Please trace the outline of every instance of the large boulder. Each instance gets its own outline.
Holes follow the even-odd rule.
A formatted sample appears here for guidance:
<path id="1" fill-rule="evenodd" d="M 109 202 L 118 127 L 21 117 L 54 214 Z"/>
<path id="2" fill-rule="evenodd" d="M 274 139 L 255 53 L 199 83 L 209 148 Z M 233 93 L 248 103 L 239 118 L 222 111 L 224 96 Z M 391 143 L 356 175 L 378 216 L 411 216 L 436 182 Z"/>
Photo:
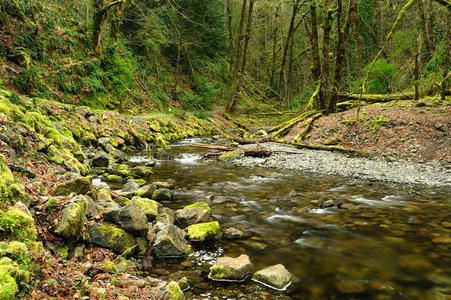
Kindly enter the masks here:
<path id="1" fill-rule="evenodd" d="M 184 228 L 191 225 L 203 222 L 207 222 L 210 220 L 212 211 L 208 204 L 204 202 L 196 202 L 196 203 L 186 206 L 182 209 L 176 211 L 175 216 L 180 226 Z"/>
<path id="2" fill-rule="evenodd" d="M 145 198 L 135 197 L 132 200 L 132 205 L 137 207 L 140 209 L 146 214 L 148 221 L 155 221 L 158 215 L 159 207 L 162 205 L 157 202 L 153 200 Z"/>
<path id="3" fill-rule="evenodd" d="M 174 225 L 170 224 L 166 224 L 158 222 L 155 227 L 156 235 L 153 247 L 153 252 L 154 256 L 159 257 L 176 257 L 183 256 L 191 252 L 191 247 L 185 239 L 185 235 L 183 231 Z"/>
<path id="4" fill-rule="evenodd" d="M 215 222 L 202 223 L 191 225 L 187 228 L 187 238 L 191 241 L 205 241 L 214 239 L 218 233 L 220 229 L 220 225 L 217 221 L 213 221 Z"/>
<path id="5" fill-rule="evenodd" d="M 124 185 L 121 192 L 129 194 L 128 193 L 132 194 L 136 192 L 137 191 L 139 187 L 137 183 L 133 180 L 128 180 Z"/>
<path id="6" fill-rule="evenodd" d="M 78 236 L 82 230 L 85 220 L 85 216 L 87 212 L 88 206 L 88 199 L 84 196 L 81 195 L 76 197 L 70 202 L 65 205 L 62 211 L 62 216 L 57 225 L 55 231 L 57 234 L 66 238 L 74 238 Z"/>
<path id="7" fill-rule="evenodd" d="M 292 280 L 292 276 L 290 272 L 281 264 L 276 264 L 278 265 L 271 266 L 263 269 L 255 273 L 251 279 L 255 281 L 279 290 L 285 289 L 291 284 Z"/>
<path id="8" fill-rule="evenodd" d="M 86 177 L 80 177 L 70 180 L 67 181 L 56 186 L 55 195 L 58 196 L 65 196 L 70 194 L 71 193 L 80 194 L 84 194 L 88 193 L 91 189 L 92 183 L 92 178 L 93 177 L 90 176 Z"/>
<path id="9" fill-rule="evenodd" d="M 95 223 L 89 227 L 90 239 L 92 243 L 109 249 L 119 254 L 132 254 L 135 246 L 136 242 L 133 236 L 129 233 L 122 229 L 110 224 L 103 224 Z"/>
<path id="10" fill-rule="evenodd" d="M 120 208 L 112 209 L 108 211 L 103 212 L 104 219 L 118 225 L 125 230 L 133 232 L 146 231 L 148 230 L 147 217 L 145 213 L 138 207 L 134 205 L 129 204 L 124 207 Z"/>
<path id="11" fill-rule="evenodd" d="M 247 255 L 243 254 L 236 258 L 228 257 L 224 257 L 218 258 L 217 262 L 210 268 L 209 278 L 215 280 L 233 280 L 240 281 L 246 279 L 252 272 L 254 266 Z"/>
<path id="12" fill-rule="evenodd" d="M 92 160 L 92 166 L 95 167 L 108 167 L 110 160 L 110 158 L 108 154 L 103 151 L 98 151 Z"/>

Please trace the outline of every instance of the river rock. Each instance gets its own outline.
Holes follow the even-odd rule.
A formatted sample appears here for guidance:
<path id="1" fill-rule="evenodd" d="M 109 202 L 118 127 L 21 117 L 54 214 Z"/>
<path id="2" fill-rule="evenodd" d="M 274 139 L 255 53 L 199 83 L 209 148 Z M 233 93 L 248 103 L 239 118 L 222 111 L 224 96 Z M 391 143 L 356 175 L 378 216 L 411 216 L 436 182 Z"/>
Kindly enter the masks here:
<path id="1" fill-rule="evenodd" d="M 214 280 L 235 280 L 239 281 L 243 280 L 252 273 L 253 267 L 254 267 L 247 255 L 243 254 L 236 258 L 228 257 L 224 257 L 218 258 L 217 262 L 210 269 L 210 273 L 208 277 Z"/>
<path id="2" fill-rule="evenodd" d="M 174 281 L 171 281 L 166 285 L 164 295 L 161 299 L 166 300 L 183 300 L 184 298 L 184 294 L 180 287 L 178 283 Z"/>
<path id="3" fill-rule="evenodd" d="M 211 209 L 206 202 L 197 202 L 196 203 L 186 206 L 182 209 L 176 211 L 175 216 L 180 226 L 184 228 L 191 225 L 203 222 L 209 221 L 211 217 Z"/>
<path id="4" fill-rule="evenodd" d="M 282 264 L 276 264 L 278 265 L 271 266 L 263 269 L 255 273 L 252 278 L 255 281 L 268 285 L 272 287 L 280 290 L 286 288 L 291 282 L 291 274 Z"/>
<path id="5" fill-rule="evenodd" d="M 156 220 L 159 222 L 166 224 L 174 224 L 175 220 L 175 214 L 173 210 L 167 207 L 160 206 L 159 209 L 158 215 Z"/>
<path id="6" fill-rule="evenodd" d="M 122 189 L 122 190 L 124 193 L 128 193 L 132 194 L 136 192 L 137 191 L 139 187 L 137 183 L 133 180 L 128 180 L 124 185 Z"/>
<path id="7" fill-rule="evenodd" d="M 357 294 L 365 292 L 365 287 L 363 283 L 358 281 L 352 280 L 340 280 L 337 285 L 337 289 L 343 294 Z"/>
<path id="8" fill-rule="evenodd" d="M 246 234 L 242 231 L 234 227 L 230 227 L 226 229 L 225 229 L 222 236 L 223 239 L 228 240 L 242 239 L 246 238 Z"/>
<path id="9" fill-rule="evenodd" d="M 134 168 L 133 167 L 132 173 L 133 171 L 133 176 L 136 178 L 149 179 L 154 173 L 152 168 L 150 167 L 142 166 L 138 166 Z"/>
<path id="10" fill-rule="evenodd" d="M 145 213 L 138 207 L 134 205 L 130 204 L 118 209 L 112 209 L 108 211 L 103 212 L 104 219 L 118 225 L 122 228 L 127 231 L 132 231 L 136 232 L 143 231 L 147 231 L 148 229 L 147 221 L 147 217 Z"/>
<path id="11" fill-rule="evenodd" d="M 215 222 L 202 223 L 191 225 L 187 227 L 187 238 L 192 241 L 205 241 L 214 239 L 215 237 L 218 233 L 220 229 L 219 223 L 217 221 L 213 221 Z"/>
<path id="12" fill-rule="evenodd" d="M 112 148 L 109 152 L 109 155 L 117 161 L 119 162 L 123 162 L 127 160 L 127 157 L 125 153 L 113 147 Z"/>
<path id="13" fill-rule="evenodd" d="M 157 218 L 160 204 L 157 202 L 153 200 L 145 198 L 135 197 L 132 200 L 132 205 L 137 207 L 140 208 L 146 215 L 149 222 L 153 221 Z"/>
<path id="14" fill-rule="evenodd" d="M 157 189 L 163 188 L 171 190 L 174 190 L 175 188 L 173 181 L 174 180 L 170 180 L 168 181 L 161 181 L 155 182 L 153 183 Z"/>
<path id="15" fill-rule="evenodd" d="M 98 215 L 102 210 L 103 208 L 100 207 L 91 197 L 85 196 L 88 202 L 88 204 L 86 212 L 86 216 L 87 218 L 91 218 Z"/>
<path id="16" fill-rule="evenodd" d="M 111 143 L 111 138 L 109 137 L 102 137 L 97 140 L 97 144 L 103 148 L 104 149 L 106 149 L 106 146 Z"/>
<path id="17" fill-rule="evenodd" d="M 152 195 L 152 199 L 156 200 L 157 201 L 168 201 L 172 200 L 173 196 L 173 192 L 170 190 L 166 188 L 161 188 L 155 190 Z"/>
<path id="18" fill-rule="evenodd" d="M 191 248 L 185 239 L 185 233 L 180 229 L 174 225 L 158 222 L 155 226 L 156 235 L 153 247 L 153 254 L 157 257 L 172 257 L 183 256 L 191 252 Z"/>
<path id="19" fill-rule="evenodd" d="M 245 154 L 243 149 L 235 149 L 237 150 L 225 152 L 220 155 L 219 158 L 221 160 L 225 160 L 238 159 L 244 157 Z"/>
<path id="20" fill-rule="evenodd" d="M 110 156 L 109 158 L 108 154 L 103 151 L 98 151 L 92 160 L 92 166 L 95 167 L 108 167 L 110 160 Z"/>
<path id="21" fill-rule="evenodd" d="M 92 180 L 92 189 L 98 190 L 103 189 L 110 191 L 112 191 L 111 190 L 108 184 L 104 182 L 100 181 L 102 180 L 97 178 Z"/>
<path id="22" fill-rule="evenodd" d="M 108 190 L 104 189 L 101 189 L 97 191 L 97 201 L 103 203 L 110 202 L 114 201 L 112 199 L 111 193 Z"/>
<path id="23" fill-rule="evenodd" d="M 128 250 L 131 254 L 134 248 L 136 243 L 134 237 L 129 233 L 122 229 L 115 226 L 116 225 L 93 223 L 89 228 L 90 239 L 92 243 L 98 245 L 102 247 L 108 248 L 117 253 L 122 254 Z"/>
<path id="24" fill-rule="evenodd" d="M 55 191 L 55 195 L 58 196 L 65 196 L 70 194 L 71 193 L 80 194 L 84 194 L 88 193 L 91 189 L 92 183 L 92 178 L 93 177 L 90 176 L 86 177 L 79 177 L 65 182 L 58 185 L 57 186 Z"/>
<path id="25" fill-rule="evenodd" d="M 72 238 L 77 237 L 80 233 L 83 227 L 88 206 L 88 200 L 83 196 L 81 195 L 76 197 L 70 202 L 65 205 L 62 212 L 62 216 L 57 225 L 55 231 L 57 234 L 66 238 Z"/>
<path id="26" fill-rule="evenodd" d="M 152 196 L 156 188 L 154 184 L 147 184 L 149 185 L 145 185 L 139 188 L 135 193 L 136 196 L 144 198 L 152 198 Z"/>

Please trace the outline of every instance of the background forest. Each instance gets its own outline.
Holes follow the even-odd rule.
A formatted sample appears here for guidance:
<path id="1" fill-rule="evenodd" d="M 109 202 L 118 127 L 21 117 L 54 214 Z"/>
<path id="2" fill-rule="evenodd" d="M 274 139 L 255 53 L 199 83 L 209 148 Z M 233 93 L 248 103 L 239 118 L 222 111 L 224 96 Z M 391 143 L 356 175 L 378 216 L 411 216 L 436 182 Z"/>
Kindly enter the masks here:
<path id="1" fill-rule="evenodd" d="M 441 87 L 445 92 L 449 66 L 450 38 L 450 3 L 446 0 L 399 1 L 395 0 L 319 0 L 315 1 L 287 0 L 166 0 L 88 0 L 84 1 L 62 0 L 0 0 L 0 86 L 34 97 L 58 99 L 63 102 L 124 111 L 158 110 L 165 111 L 176 109 L 195 110 L 209 110 L 220 107 L 247 112 L 258 110 L 298 110 L 308 104 L 332 112 L 345 93 L 393 94 L 403 92 L 413 92 L 417 82 L 420 95 L 439 93 Z"/>

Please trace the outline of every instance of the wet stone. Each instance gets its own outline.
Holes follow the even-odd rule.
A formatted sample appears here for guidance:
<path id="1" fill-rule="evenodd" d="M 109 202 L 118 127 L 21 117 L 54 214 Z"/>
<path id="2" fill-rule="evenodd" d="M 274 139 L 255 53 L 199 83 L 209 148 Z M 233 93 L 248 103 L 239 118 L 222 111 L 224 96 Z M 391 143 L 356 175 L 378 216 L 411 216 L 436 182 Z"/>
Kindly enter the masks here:
<path id="1" fill-rule="evenodd" d="M 210 268 L 209 278 L 215 280 L 233 280 L 240 281 L 244 279 L 251 274 L 254 266 L 247 255 L 243 254 L 236 258 L 228 257 L 224 257 L 218 258 L 217 262 Z"/>
<path id="2" fill-rule="evenodd" d="M 255 273 L 252 278 L 255 281 L 263 283 L 268 285 L 277 289 L 283 289 L 287 287 L 291 282 L 291 274 L 282 264 L 276 264 L 278 265 L 271 266 L 263 269 Z"/>

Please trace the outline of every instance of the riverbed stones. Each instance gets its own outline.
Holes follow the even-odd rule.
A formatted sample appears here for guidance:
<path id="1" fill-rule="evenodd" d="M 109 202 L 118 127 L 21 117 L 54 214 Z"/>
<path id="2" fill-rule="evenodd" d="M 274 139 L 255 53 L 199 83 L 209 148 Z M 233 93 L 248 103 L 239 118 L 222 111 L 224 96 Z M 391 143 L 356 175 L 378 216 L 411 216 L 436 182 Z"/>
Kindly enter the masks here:
<path id="1" fill-rule="evenodd" d="M 110 156 L 109 158 L 108 154 L 103 151 L 98 151 L 92 160 L 92 166 L 95 167 L 108 167 L 110 160 Z"/>
<path id="2" fill-rule="evenodd" d="M 254 266 L 247 255 L 243 254 L 236 258 L 228 257 L 224 257 L 218 258 L 217 262 L 210 268 L 209 278 L 213 280 L 225 280 L 240 281 L 246 279 L 252 272 Z"/>
<path id="3" fill-rule="evenodd" d="M 59 235 L 68 238 L 77 237 L 80 233 L 83 227 L 88 206 L 88 199 L 84 196 L 81 195 L 76 197 L 70 202 L 65 205 L 62 211 L 62 216 L 57 225 L 55 231 Z"/>
<path id="4" fill-rule="evenodd" d="M 112 199 L 111 193 L 108 190 L 104 189 L 101 189 L 97 191 L 97 201 L 103 203 L 110 202 L 114 201 Z"/>
<path id="5" fill-rule="evenodd" d="M 282 264 L 278 264 L 273 266 L 267 267 L 255 273 L 252 278 L 253 280 L 264 284 L 269 286 L 280 290 L 286 288 L 291 282 L 291 274 Z"/>
<path id="6" fill-rule="evenodd" d="M 157 201 L 168 201 L 172 200 L 173 196 L 173 192 L 169 189 L 165 188 L 159 188 L 154 191 L 151 198 Z"/>
<path id="7" fill-rule="evenodd" d="M 142 166 L 138 166 L 134 168 L 133 167 L 132 173 L 133 171 L 133 176 L 136 178 L 149 179 L 154 173 L 152 168 L 150 167 Z"/>
<path id="8" fill-rule="evenodd" d="M 130 204 L 120 208 L 116 209 L 112 209 L 108 211 L 103 212 L 104 219 L 118 225 L 122 228 L 127 231 L 136 232 L 143 231 L 147 231 L 148 227 L 147 222 L 147 217 L 145 213 L 138 207 L 132 204 Z"/>
<path id="9" fill-rule="evenodd" d="M 93 177 L 90 176 L 86 177 L 80 177 L 73 179 L 67 181 L 56 186 L 55 195 L 58 196 L 65 196 L 70 194 L 71 193 L 80 194 L 84 194 L 88 193 L 91 189 L 92 183 L 92 178 Z"/>
<path id="10" fill-rule="evenodd" d="M 166 224 L 174 224 L 175 220 L 175 214 L 173 210 L 167 207 L 161 206 L 160 205 L 158 215 L 156 220 L 159 222 Z"/>
<path id="11" fill-rule="evenodd" d="M 122 189 L 123 192 L 127 194 L 129 193 L 131 194 L 135 193 L 138 189 L 139 187 L 137 183 L 133 180 L 128 180 L 124 185 Z"/>
<path id="12" fill-rule="evenodd" d="M 242 231 L 234 227 L 229 227 L 224 230 L 222 237 L 225 240 L 229 240 L 242 239 L 246 237 L 245 233 Z"/>
<path id="13" fill-rule="evenodd" d="M 244 157 L 245 154 L 243 149 L 235 149 L 237 150 L 225 152 L 220 155 L 219 158 L 221 160 L 227 160 L 238 159 Z"/>
<path id="14" fill-rule="evenodd" d="M 135 197 L 132 200 L 132 205 L 137 207 L 139 208 L 146 214 L 148 221 L 153 221 L 157 218 L 160 204 L 157 202 L 153 200 L 145 198 Z"/>
<path id="15" fill-rule="evenodd" d="M 199 241 L 201 242 L 214 239 L 218 233 L 220 229 L 220 225 L 217 221 L 213 221 L 215 222 L 202 223 L 191 225 L 187 227 L 187 238 L 191 241 Z"/>
<path id="16" fill-rule="evenodd" d="M 95 223 L 89 227 L 90 239 L 92 243 L 109 249 L 119 254 L 124 254 L 122 253 L 130 254 L 132 253 L 136 243 L 134 238 L 131 234 L 120 228 L 114 225 L 108 224 L 103 224 Z"/>
<path id="17" fill-rule="evenodd" d="M 175 216 L 180 225 L 180 226 L 184 228 L 191 225 L 203 222 L 208 222 L 211 217 L 211 209 L 206 202 L 197 202 L 196 203 L 186 206 L 182 209 L 176 211 Z"/>
<path id="18" fill-rule="evenodd" d="M 155 257 L 176 257 L 183 256 L 191 252 L 191 247 L 185 239 L 185 233 L 180 229 L 174 225 L 157 222 L 155 226 L 156 235 L 153 247 L 153 253 Z"/>
<path id="19" fill-rule="evenodd" d="M 149 185 L 145 185 L 139 188 L 135 193 L 136 196 L 144 198 L 152 198 L 152 196 L 155 190 L 156 190 L 156 186 L 153 184 L 147 184 Z"/>

